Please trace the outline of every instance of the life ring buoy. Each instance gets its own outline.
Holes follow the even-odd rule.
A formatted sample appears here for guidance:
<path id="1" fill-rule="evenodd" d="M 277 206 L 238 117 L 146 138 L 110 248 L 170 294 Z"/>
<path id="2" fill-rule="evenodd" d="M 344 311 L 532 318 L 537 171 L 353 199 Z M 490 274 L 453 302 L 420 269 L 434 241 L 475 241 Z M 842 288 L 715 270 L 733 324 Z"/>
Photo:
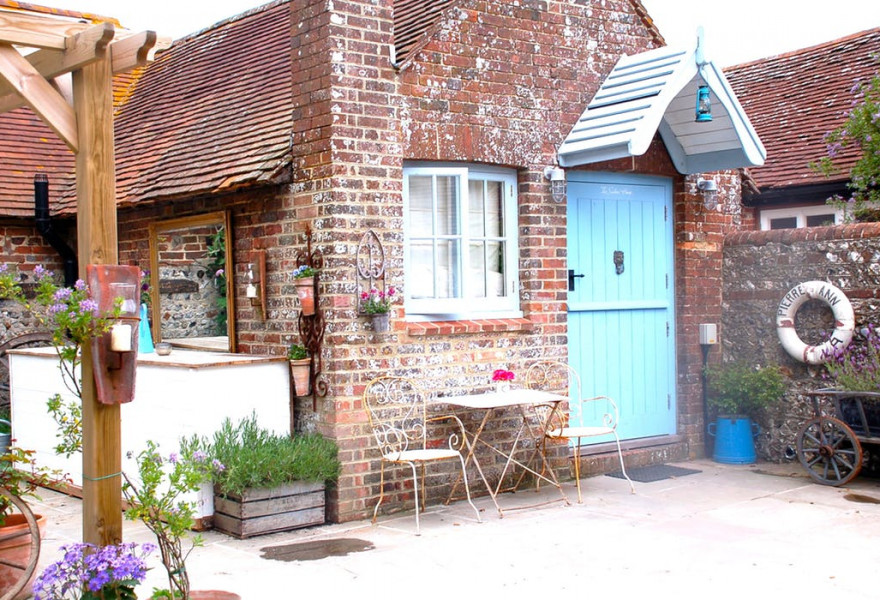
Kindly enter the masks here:
<path id="1" fill-rule="evenodd" d="M 820 281 L 810 281 L 799 284 L 787 292 L 780 302 L 777 311 L 776 324 L 778 337 L 784 349 L 796 360 L 810 364 L 820 364 L 827 361 L 833 352 L 847 347 L 852 339 L 855 326 L 854 312 L 851 304 L 843 292 L 832 284 Z M 795 329 L 794 321 L 796 313 L 803 304 L 810 299 L 822 301 L 831 308 L 835 321 L 835 328 L 829 340 L 817 346 L 809 346 L 799 338 Z"/>

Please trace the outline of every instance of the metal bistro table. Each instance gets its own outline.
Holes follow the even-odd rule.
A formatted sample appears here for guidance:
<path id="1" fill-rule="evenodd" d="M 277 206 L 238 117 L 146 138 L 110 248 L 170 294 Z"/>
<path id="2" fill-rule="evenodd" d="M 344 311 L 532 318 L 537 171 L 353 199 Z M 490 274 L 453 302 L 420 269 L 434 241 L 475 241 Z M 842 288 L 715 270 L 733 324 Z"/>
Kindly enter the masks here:
<path id="1" fill-rule="evenodd" d="M 515 492 L 523 478 L 519 477 L 514 485 L 502 489 L 504 478 L 512 463 L 525 471 L 531 473 L 539 479 L 538 484 L 542 480 L 556 487 L 560 491 L 561 500 L 570 505 L 568 500 L 552 468 L 548 465 L 538 473 L 532 465 L 538 456 L 546 460 L 542 453 L 537 451 L 538 445 L 542 443 L 543 431 L 532 423 L 529 417 L 535 415 L 534 408 L 540 405 L 548 405 L 555 411 L 559 403 L 568 399 L 564 396 L 544 391 L 532 389 L 512 389 L 505 391 L 500 391 L 442 398 L 442 402 L 454 407 L 483 411 L 483 416 L 477 429 L 472 432 L 466 432 L 468 449 L 465 465 L 474 464 L 493 501 L 500 517 L 504 516 L 496 498 L 500 492 Z M 480 439 L 487 425 L 497 411 L 513 407 L 517 408 L 521 419 L 516 436 L 506 449 Z M 478 444 L 507 459 L 495 487 L 490 485 L 475 453 Z M 535 449 L 525 464 L 513 458 L 522 440 L 530 437 L 535 445 Z M 461 474 L 453 485 L 445 504 L 455 500 L 455 494 L 462 480 Z M 548 503 L 543 503 L 507 509 L 529 508 Z M 545 469 L 549 476 L 544 475 Z"/>

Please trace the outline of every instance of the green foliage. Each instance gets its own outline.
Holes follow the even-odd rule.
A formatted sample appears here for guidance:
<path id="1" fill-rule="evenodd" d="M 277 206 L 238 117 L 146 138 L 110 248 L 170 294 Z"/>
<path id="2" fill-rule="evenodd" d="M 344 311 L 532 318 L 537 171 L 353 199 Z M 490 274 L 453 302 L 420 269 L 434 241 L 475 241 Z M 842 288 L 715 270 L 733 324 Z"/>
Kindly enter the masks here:
<path id="1" fill-rule="evenodd" d="M 187 548 L 183 542 L 194 524 L 196 503 L 183 500 L 183 495 L 197 491 L 202 483 L 210 480 L 214 469 L 208 456 L 196 439 L 182 440 L 180 453 L 164 457 L 159 453 L 157 444 L 151 440 L 147 442 L 147 448 L 137 456 L 137 461 L 140 484 L 136 485 L 126 474 L 123 492 L 132 505 L 126 512 L 126 517 L 132 520 L 141 520 L 150 531 L 156 536 L 163 564 L 167 572 L 170 589 L 185 599 L 189 594 L 189 578 L 186 571 L 185 562 L 192 550 L 203 543 L 200 536 L 193 536 Z"/>
<path id="2" fill-rule="evenodd" d="M 836 349 L 825 357 L 827 372 L 823 377 L 832 379 L 836 389 L 852 391 L 865 391 L 876 392 L 880 391 L 880 333 L 873 324 L 869 324 L 866 328 L 862 329 L 852 343 L 843 348 Z"/>
<path id="3" fill-rule="evenodd" d="M 7 453 L 0 455 L 0 487 L 4 488 L 16 497 L 23 498 L 29 497 L 39 499 L 36 493 L 36 489 L 57 483 L 61 483 L 63 479 L 58 472 L 37 468 L 33 458 L 34 451 L 26 450 L 13 446 Z M 10 501 L 4 496 L 0 496 L 0 525 L 4 525 L 5 519 L 12 506 Z"/>
<path id="4" fill-rule="evenodd" d="M 318 434 L 299 435 L 294 437 L 274 434 L 258 426 L 256 417 L 253 413 L 249 418 L 241 420 L 235 427 L 227 418 L 219 431 L 215 432 L 211 449 L 212 456 L 224 465 L 225 469 L 215 477 L 215 483 L 220 493 L 240 495 L 246 488 L 273 487 L 299 480 L 316 482 L 337 479 L 340 468 L 336 444 Z"/>
<path id="5" fill-rule="evenodd" d="M 292 343 L 288 350 L 287 356 L 289 360 L 300 360 L 308 358 L 308 351 L 303 345 Z"/>
<path id="6" fill-rule="evenodd" d="M 218 313 L 215 319 L 218 333 L 224 336 L 227 332 L 228 310 L 226 262 L 226 242 L 225 227 L 220 227 L 216 232 L 208 237 L 208 243 L 207 254 L 209 258 L 208 267 L 213 273 L 215 285 L 219 294 L 216 302 Z"/>
<path id="7" fill-rule="evenodd" d="M 56 454 L 63 454 L 68 458 L 74 454 L 82 451 L 82 400 L 72 400 L 65 403 L 60 394 L 56 394 L 47 401 L 47 411 L 59 428 L 55 435 L 62 440 L 54 448 Z"/>
<path id="8" fill-rule="evenodd" d="M 718 415 L 741 415 L 754 417 L 760 409 L 768 407 L 781 400 L 786 387 L 781 370 L 777 366 L 757 367 L 741 362 L 736 362 L 708 368 L 708 404 Z"/>
<path id="9" fill-rule="evenodd" d="M 839 172 L 835 160 L 843 148 L 856 147 L 861 151 L 861 157 L 850 170 L 850 182 L 848 186 L 852 191 L 852 196 L 848 200 L 837 195 L 829 200 L 829 204 L 843 210 L 847 221 L 877 220 L 878 212 L 874 203 L 880 202 L 880 190 L 877 185 L 880 180 L 880 75 L 875 75 L 868 81 L 855 83 L 850 91 L 853 98 L 853 107 L 843 125 L 825 135 L 827 156 L 810 164 L 811 168 L 829 178 Z"/>

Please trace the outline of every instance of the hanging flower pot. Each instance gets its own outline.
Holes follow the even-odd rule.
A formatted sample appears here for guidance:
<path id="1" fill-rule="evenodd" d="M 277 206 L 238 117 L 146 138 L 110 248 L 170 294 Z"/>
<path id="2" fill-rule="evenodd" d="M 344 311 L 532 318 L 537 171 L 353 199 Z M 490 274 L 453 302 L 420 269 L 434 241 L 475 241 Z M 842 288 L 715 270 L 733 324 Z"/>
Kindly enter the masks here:
<path id="1" fill-rule="evenodd" d="M 290 370 L 294 385 L 296 396 L 307 396 L 309 392 L 310 369 L 311 363 L 310 358 L 296 360 L 290 360 Z"/>
<path id="2" fill-rule="evenodd" d="M 384 312 L 386 313 L 375 313 L 370 315 L 372 322 L 374 332 L 385 332 L 389 331 L 390 325 L 390 313 Z"/>
<path id="3" fill-rule="evenodd" d="M 314 281 L 314 277 L 296 278 L 295 283 L 296 293 L 300 303 L 302 314 L 306 316 L 310 316 L 315 314 Z"/>

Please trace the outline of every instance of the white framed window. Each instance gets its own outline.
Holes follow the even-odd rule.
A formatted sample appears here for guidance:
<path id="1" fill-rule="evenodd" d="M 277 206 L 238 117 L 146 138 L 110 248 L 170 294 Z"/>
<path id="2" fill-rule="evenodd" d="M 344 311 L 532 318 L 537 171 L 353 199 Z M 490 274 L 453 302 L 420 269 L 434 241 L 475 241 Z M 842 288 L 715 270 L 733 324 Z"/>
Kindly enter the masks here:
<path id="1" fill-rule="evenodd" d="M 404 186 L 405 308 L 408 320 L 447 320 L 522 316 L 519 306 L 517 203 L 517 182 L 515 170 L 473 165 L 423 163 L 405 163 L 404 168 Z"/>
<path id="2" fill-rule="evenodd" d="M 839 224 L 843 222 L 843 213 L 830 205 L 820 205 L 764 210 L 760 210 L 760 225 L 762 230 L 783 229 L 789 229 Z"/>

